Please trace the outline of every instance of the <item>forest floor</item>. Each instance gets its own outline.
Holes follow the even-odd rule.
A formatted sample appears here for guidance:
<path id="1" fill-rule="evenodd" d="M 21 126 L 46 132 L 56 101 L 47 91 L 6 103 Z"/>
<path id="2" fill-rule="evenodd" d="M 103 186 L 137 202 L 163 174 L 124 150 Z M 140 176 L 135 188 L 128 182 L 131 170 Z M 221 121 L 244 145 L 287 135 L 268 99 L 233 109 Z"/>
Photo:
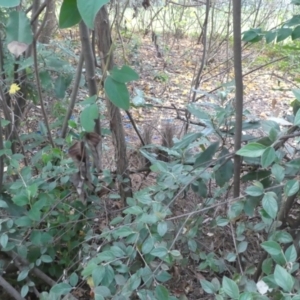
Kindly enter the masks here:
<path id="1" fill-rule="evenodd" d="M 147 103 L 152 104 L 151 108 L 131 109 L 131 113 L 141 132 L 144 125 L 155 127 L 152 143 L 161 143 L 161 131 L 164 124 L 169 123 L 175 125 L 177 138 L 181 136 L 185 123 L 177 117 L 184 119 L 184 109 L 192 97 L 191 88 L 192 80 L 196 75 L 194 70 L 200 68 L 202 53 L 202 45 L 197 44 L 196 40 L 185 38 L 180 40 L 168 36 L 161 45 L 170 45 L 160 58 L 155 47 L 150 38 L 146 36 L 133 39 L 128 43 L 124 40 L 127 55 L 130 65 L 140 74 L 140 80 L 131 84 L 131 91 L 134 96 L 137 90 L 142 91 Z M 292 72 L 292 68 L 287 71 L 280 66 L 282 55 L 269 55 L 269 50 L 249 45 L 243 53 L 243 67 L 245 95 L 244 99 L 245 107 L 248 113 L 245 117 L 256 121 L 270 119 L 282 122 L 286 114 L 291 113 L 292 109 L 290 103 L 294 98 L 292 89 L 298 88 L 296 75 Z M 171 270 L 174 280 L 168 285 L 171 292 L 180 299 L 214 299 L 202 290 L 199 279 L 211 280 L 217 273 L 199 271 L 199 262 L 190 260 L 186 266 L 176 266 Z M 229 58 L 234 55 L 227 49 L 225 45 L 221 45 L 218 49 L 212 50 L 207 58 L 209 62 L 201 76 L 201 82 L 199 90 L 216 95 L 218 91 L 226 89 L 220 85 L 232 81 L 234 76 L 232 61 L 226 63 L 226 52 Z M 209 253 L 234 252 L 232 233 L 230 227 L 212 232 L 209 223 L 215 215 L 208 214 L 204 218 L 207 225 L 203 224 L 203 236 L 198 238 L 205 252 Z M 175 216 L 192 211 L 199 203 L 199 198 L 189 194 L 188 197 L 179 199 L 173 209 Z M 249 243 L 248 250 L 245 254 L 247 262 L 244 267 L 249 267 L 248 262 L 257 263 L 261 252 L 257 237 L 246 237 Z M 126 136 L 128 148 L 135 152 L 140 146 L 140 142 L 127 116 L 123 113 Z M 146 179 L 141 175 L 132 176 L 134 190 L 136 190 L 155 183 L 155 175 L 150 175 Z M 116 60 L 117 65 L 124 65 L 123 54 L 119 51 Z M 141 167 L 139 160 L 131 160 L 130 168 L 136 168 Z M 197 101 L 198 104 L 212 101 L 207 96 Z M 232 101 L 234 95 L 230 91 L 227 101 Z M 223 214 L 226 210 L 220 209 L 217 214 Z M 197 130 L 197 126 L 191 126 L 189 130 Z M 228 262 L 224 262 L 224 268 L 228 268 Z M 263 133 L 258 131 L 258 135 Z M 270 64 L 273 61 L 278 61 Z"/>
<path id="2" fill-rule="evenodd" d="M 130 66 L 134 68 L 140 76 L 140 80 L 129 85 L 132 96 L 142 92 L 147 103 L 152 105 L 147 108 L 132 108 L 130 111 L 140 131 L 146 126 L 154 127 L 153 143 L 160 144 L 162 127 L 169 122 L 176 128 L 176 136 L 181 137 L 185 123 L 181 119 L 185 118 L 184 109 L 192 97 L 191 89 L 193 79 L 196 75 L 195 68 L 198 70 L 201 63 L 202 54 L 202 45 L 197 44 L 197 40 L 188 38 L 177 39 L 171 36 L 159 41 L 160 55 L 150 37 L 134 34 L 131 39 L 123 38 L 124 52 L 120 46 L 116 52 L 115 59 L 116 64 L 120 66 L 125 63 L 124 53 Z M 292 89 L 297 88 L 297 74 L 291 68 L 286 70 L 281 68 L 278 60 L 283 56 L 279 54 L 271 55 L 265 47 L 248 45 L 243 52 L 244 95 L 245 109 L 250 112 L 244 117 L 258 121 L 272 118 L 283 119 L 287 113 L 293 111 L 289 104 L 294 98 Z M 217 40 L 216 45 L 208 54 L 207 58 L 208 62 L 202 73 L 199 90 L 216 95 L 218 91 L 225 91 L 224 84 L 232 81 L 234 77 L 232 59 L 233 53 L 224 43 L 217 47 Z M 171 292 L 180 299 L 214 299 L 205 294 L 199 283 L 199 279 L 211 280 L 217 273 L 199 271 L 199 261 L 186 260 L 187 266 L 175 266 L 171 271 L 174 278 L 168 285 Z M 204 217 L 203 236 L 199 238 L 205 252 L 221 253 L 234 251 L 232 240 L 232 233 L 229 227 L 221 230 L 212 232 L 209 223 L 215 215 L 208 214 Z M 123 113 L 124 126 L 130 159 L 130 169 L 137 169 L 143 165 L 137 155 L 130 155 L 138 150 L 141 144 L 127 115 Z M 199 203 L 199 199 L 190 194 L 188 198 L 180 198 L 173 209 L 174 215 L 179 215 L 193 210 Z M 155 175 L 151 174 L 146 178 L 142 175 L 132 175 L 133 190 L 137 190 L 155 183 Z M 247 261 L 254 262 L 259 251 L 259 245 L 256 237 L 247 237 L 249 242 Z M 103 162 L 107 162 L 105 167 L 110 168 L 112 160 L 111 149 L 111 140 L 107 136 Z M 207 95 L 195 102 L 203 104 L 212 101 Z M 232 101 L 234 94 L 230 91 L 226 102 Z M 191 125 L 189 130 L 197 130 L 196 126 Z M 103 125 L 108 127 L 108 121 L 104 120 Z M 265 66 L 261 67 L 273 61 L 278 61 Z M 217 213 L 222 214 L 222 209 Z M 197 97 L 203 95 L 197 93 Z"/>

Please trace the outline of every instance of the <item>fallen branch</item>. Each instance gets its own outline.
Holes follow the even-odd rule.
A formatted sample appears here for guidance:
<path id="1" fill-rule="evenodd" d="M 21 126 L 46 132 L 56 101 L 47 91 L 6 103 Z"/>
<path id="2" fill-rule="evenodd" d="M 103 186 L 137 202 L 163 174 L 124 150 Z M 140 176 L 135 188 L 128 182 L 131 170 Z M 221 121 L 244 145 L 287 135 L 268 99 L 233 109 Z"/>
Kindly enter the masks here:
<path id="1" fill-rule="evenodd" d="M 15 299 L 18 300 L 25 300 L 18 291 L 5 280 L 1 275 L 0 278 L 0 286 L 2 286 L 5 291 L 11 296 Z"/>

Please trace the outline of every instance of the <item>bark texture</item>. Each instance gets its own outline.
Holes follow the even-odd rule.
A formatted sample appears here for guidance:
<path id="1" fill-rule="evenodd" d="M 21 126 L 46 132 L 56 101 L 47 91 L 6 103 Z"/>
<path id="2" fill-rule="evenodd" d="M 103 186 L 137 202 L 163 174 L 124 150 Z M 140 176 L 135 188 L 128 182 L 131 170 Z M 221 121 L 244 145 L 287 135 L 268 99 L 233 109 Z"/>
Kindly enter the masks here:
<path id="1" fill-rule="evenodd" d="M 112 104 L 110 100 L 106 97 L 107 106 L 109 114 L 110 122 L 110 127 L 112 134 L 113 141 L 115 150 L 115 159 L 118 178 L 119 186 L 119 192 L 121 197 L 124 202 L 127 197 L 131 197 L 132 195 L 131 183 L 129 175 L 128 166 L 128 161 L 126 153 L 126 147 L 124 131 L 122 121 L 122 117 L 119 108 Z M 107 9 L 105 5 L 100 10 L 96 17 L 95 27 L 97 44 L 98 49 L 101 59 L 103 59 L 102 66 L 105 66 L 108 70 L 112 69 L 114 64 L 113 59 L 112 43 L 110 31 L 110 26 Z M 103 70 L 104 74 L 105 77 L 105 70 Z"/>
<path id="2" fill-rule="evenodd" d="M 39 38 L 39 42 L 45 44 L 49 44 L 50 42 L 51 37 L 57 26 L 57 20 L 55 12 L 55 0 L 47 0 L 48 2 L 48 13 L 45 27 L 43 29 Z"/>

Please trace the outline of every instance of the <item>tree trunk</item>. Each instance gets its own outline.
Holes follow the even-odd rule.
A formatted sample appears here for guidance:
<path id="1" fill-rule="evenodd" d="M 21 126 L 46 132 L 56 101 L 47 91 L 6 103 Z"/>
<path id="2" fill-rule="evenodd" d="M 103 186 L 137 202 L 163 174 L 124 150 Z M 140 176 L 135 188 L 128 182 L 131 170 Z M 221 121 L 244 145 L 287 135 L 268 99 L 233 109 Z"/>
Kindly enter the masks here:
<path id="1" fill-rule="evenodd" d="M 49 44 L 50 42 L 51 36 L 57 26 L 57 20 L 55 12 L 55 0 L 46 0 L 44 1 L 48 1 L 48 12 L 46 24 L 42 31 L 40 35 L 39 40 L 40 43 Z"/>
<path id="2" fill-rule="evenodd" d="M 234 54 L 234 60 L 235 82 L 236 87 L 235 94 L 235 118 L 236 116 L 235 125 L 235 135 L 234 148 L 235 152 L 239 150 L 241 146 L 242 133 L 243 103 L 243 85 L 242 62 L 241 34 L 241 1 L 237 0 L 233 0 L 233 16 Z M 240 185 L 241 163 L 241 156 L 235 155 L 234 160 L 234 197 L 240 197 Z"/>
<path id="3" fill-rule="evenodd" d="M 98 92 L 96 80 L 95 73 L 94 54 L 92 50 L 92 47 L 90 39 L 90 32 L 89 30 L 83 21 L 81 21 L 79 25 L 81 43 L 82 45 L 82 51 L 86 69 L 87 85 L 88 83 L 89 95 L 90 97 L 96 95 L 98 95 Z M 95 132 L 101 135 L 101 127 L 100 118 L 98 117 L 95 121 Z"/>
<path id="4" fill-rule="evenodd" d="M 119 189 L 120 195 L 122 200 L 125 201 L 127 197 L 131 197 L 132 195 L 131 183 L 128 170 L 128 161 L 126 153 L 126 147 L 124 131 L 122 121 L 122 117 L 119 108 L 112 104 L 112 102 L 106 97 L 107 106 L 109 114 L 110 122 L 110 127 L 112 134 L 113 141 L 115 149 L 115 158 L 117 171 L 119 185 Z M 103 60 L 102 65 L 107 67 L 107 71 L 113 68 L 113 52 L 111 48 L 112 44 L 111 36 L 110 31 L 110 26 L 108 14 L 106 7 L 107 6 L 103 6 L 99 12 L 96 17 L 95 26 L 97 45 L 100 56 Z M 105 73 L 105 70 L 102 71 Z"/>

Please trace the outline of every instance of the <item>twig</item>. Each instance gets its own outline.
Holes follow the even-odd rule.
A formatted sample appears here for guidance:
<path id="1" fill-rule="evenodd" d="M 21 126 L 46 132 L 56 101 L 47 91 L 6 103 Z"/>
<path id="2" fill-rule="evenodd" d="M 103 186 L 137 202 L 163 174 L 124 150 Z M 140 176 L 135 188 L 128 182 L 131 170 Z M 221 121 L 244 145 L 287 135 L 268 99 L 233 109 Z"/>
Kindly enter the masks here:
<path id="1" fill-rule="evenodd" d="M 34 39 L 32 46 L 33 51 L 34 65 L 34 69 L 36 80 L 38 95 L 39 100 L 41 108 L 43 115 L 46 128 L 47 128 L 48 136 L 50 142 L 52 147 L 54 148 L 55 146 L 51 133 L 50 126 L 49 127 L 48 117 L 45 109 L 44 102 L 42 97 L 42 93 L 41 89 L 40 80 L 38 69 L 37 53 L 36 44 L 36 40 Z"/>
<path id="2" fill-rule="evenodd" d="M 64 119 L 64 120 L 62 128 L 61 137 L 65 139 L 68 127 L 68 122 L 72 114 L 76 101 L 79 85 L 81 78 L 83 64 L 84 58 L 82 52 L 80 55 L 79 62 L 78 62 L 76 74 L 73 87 L 71 96 L 70 97 L 70 103 L 68 107 L 68 110 Z"/>
<path id="3" fill-rule="evenodd" d="M 12 296 L 15 300 L 25 300 L 16 289 L 12 286 L 0 275 L 0 284 L 8 294 Z"/>
<path id="4" fill-rule="evenodd" d="M 56 282 L 43 272 L 37 268 L 35 267 L 30 271 L 32 272 L 39 278 L 41 279 L 50 286 L 52 287 L 53 286 L 57 283 Z M 7 251 L 9 252 L 4 252 L 8 255 L 14 260 L 15 260 L 25 266 L 29 266 L 29 262 L 25 259 L 17 254 L 16 252 L 12 251 Z"/>
<path id="5" fill-rule="evenodd" d="M 34 23 L 39 16 L 40 14 L 44 9 L 47 5 L 48 1 L 44 1 L 44 2 L 39 8 L 34 15 L 33 17 L 32 15 L 31 21 L 31 25 Z M 30 8 L 32 9 L 32 5 Z"/>
<path id="6" fill-rule="evenodd" d="M 285 57 L 282 57 L 278 59 L 276 59 L 270 62 L 253 69 L 246 73 L 242 75 L 243 78 L 267 66 L 279 61 L 283 60 L 287 58 L 287 56 L 283 56 Z M 222 85 L 219 86 L 213 89 L 208 92 L 210 94 L 218 90 L 224 86 Z M 200 100 L 205 97 L 205 95 L 203 95 L 199 97 L 194 100 L 196 101 Z"/>
<path id="7" fill-rule="evenodd" d="M 230 220 L 230 226 L 232 237 L 233 242 L 236 254 L 239 267 L 241 274 L 244 275 L 244 274 L 240 258 L 240 255 L 238 251 L 236 242 L 235 235 L 232 222 Z"/>
<path id="8" fill-rule="evenodd" d="M 139 138 L 143 146 L 145 146 L 145 143 L 136 125 L 134 120 L 131 115 L 131 113 L 127 110 L 125 111 L 131 123 Z"/>
<path id="9" fill-rule="evenodd" d="M 50 4 L 49 4 L 50 2 L 49 1 L 45 1 L 41 6 L 44 9 L 43 5 L 45 4 L 46 6 L 46 10 L 42 23 L 39 28 L 36 32 L 34 38 L 35 41 L 37 41 L 39 36 L 40 36 L 40 35 L 48 20 L 49 10 Z M 39 9 L 37 12 L 38 12 L 41 10 Z"/>

